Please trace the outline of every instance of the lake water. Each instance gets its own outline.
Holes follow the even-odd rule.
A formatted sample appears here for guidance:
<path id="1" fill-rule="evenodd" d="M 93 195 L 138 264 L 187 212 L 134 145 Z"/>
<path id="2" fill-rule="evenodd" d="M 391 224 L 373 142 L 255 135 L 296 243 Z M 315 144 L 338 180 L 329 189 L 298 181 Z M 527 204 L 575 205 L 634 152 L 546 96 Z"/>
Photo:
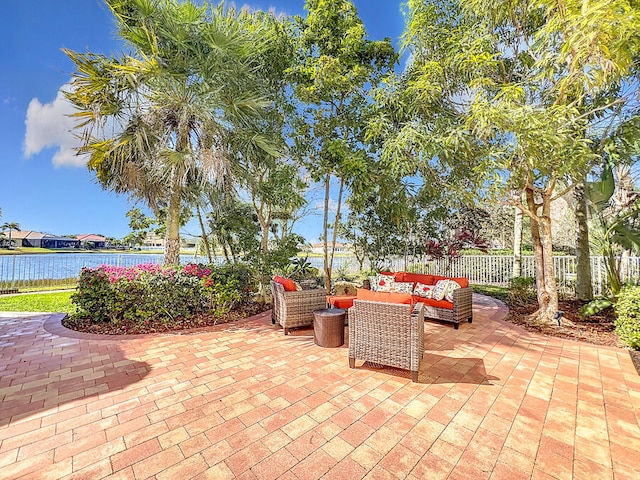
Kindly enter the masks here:
<path id="1" fill-rule="evenodd" d="M 131 266 L 146 263 L 162 263 L 162 255 L 148 254 L 102 254 L 72 253 L 62 253 L 58 254 L 40 254 L 0 255 L 0 282 L 16 282 L 23 283 L 31 280 L 76 278 L 83 267 L 96 267 L 103 265 Z M 181 255 L 181 263 L 186 263 L 194 261 L 194 255 Z M 203 261 L 202 256 L 195 261 Z"/>
<path id="2" fill-rule="evenodd" d="M 154 263 L 161 264 L 163 256 L 152 254 L 132 254 L 126 253 L 120 254 L 61 253 L 57 254 L 38 254 L 0 255 L 0 283 L 5 284 L 9 283 L 24 286 L 34 281 L 76 278 L 83 267 L 89 267 L 94 268 L 102 265 L 131 266 L 146 263 Z M 180 256 L 182 265 L 193 261 L 206 263 L 206 257 L 196 257 L 192 254 Z M 322 257 L 310 257 L 309 261 L 314 267 L 322 268 Z M 338 267 L 345 263 L 345 258 L 336 258 L 333 265 Z M 216 263 L 224 263 L 224 257 L 217 257 Z"/>

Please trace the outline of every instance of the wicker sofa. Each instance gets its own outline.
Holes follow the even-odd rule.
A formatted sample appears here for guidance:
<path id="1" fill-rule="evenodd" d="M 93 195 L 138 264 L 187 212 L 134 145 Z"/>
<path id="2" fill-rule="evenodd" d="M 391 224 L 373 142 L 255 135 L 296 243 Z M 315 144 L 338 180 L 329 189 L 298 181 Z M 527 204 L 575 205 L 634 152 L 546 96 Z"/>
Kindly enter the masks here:
<path id="1" fill-rule="evenodd" d="M 388 272 L 387 275 L 394 277 L 394 281 L 400 283 L 411 283 L 413 291 L 418 283 L 430 286 L 435 286 L 439 280 L 452 280 L 458 284 L 461 288 L 457 288 L 451 292 L 451 300 L 446 299 L 438 300 L 431 298 L 426 298 L 413 294 L 412 298 L 414 303 L 420 302 L 424 303 L 424 314 L 425 318 L 452 323 L 455 329 L 458 329 L 461 321 L 467 321 L 471 323 L 473 319 L 472 306 L 472 296 L 473 292 L 470 286 L 467 278 L 448 277 L 426 274 L 420 274 L 409 272 L 398 272 L 392 273 Z"/>
<path id="2" fill-rule="evenodd" d="M 406 295 L 409 299 L 409 304 L 393 303 L 355 299 L 353 305 L 349 310 L 349 366 L 354 369 L 356 359 L 389 366 L 410 370 L 412 381 L 417 383 L 420 365 L 424 352 L 424 305 L 420 303 L 410 306 L 410 295 Z"/>
<path id="3" fill-rule="evenodd" d="M 326 292 L 322 288 L 296 291 L 285 291 L 283 284 L 271 280 L 271 289 L 273 302 L 272 323 L 277 323 L 283 327 L 285 336 L 289 333 L 289 329 L 297 327 L 312 325 L 314 319 L 313 311 L 326 308 Z"/>
<path id="4" fill-rule="evenodd" d="M 424 304 L 424 316 L 429 319 L 453 323 L 454 328 L 458 329 L 461 321 L 467 321 L 471 323 L 473 319 L 472 304 L 472 289 L 469 285 L 468 279 L 464 278 L 448 277 L 407 272 L 380 272 L 387 277 L 393 277 L 393 282 L 408 284 L 412 293 L 412 300 L 414 304 L 420 302 Z M 434 287 L 439 280 L 453 280 L 461 287 L 452 291 L 450 300 L 445 298 L 438 300 L 413 294 L 418 283 Z M 333 307 L 348 309 L 353 305 L 354 300 L 361 298 L 369 288 L 375 289 L 373 276 L 367 282 L 367 288 L 358 290 L 356 295 L 330 296 L 326 299 Z M 374 300 L 367 295 L 367 299 Z"/>

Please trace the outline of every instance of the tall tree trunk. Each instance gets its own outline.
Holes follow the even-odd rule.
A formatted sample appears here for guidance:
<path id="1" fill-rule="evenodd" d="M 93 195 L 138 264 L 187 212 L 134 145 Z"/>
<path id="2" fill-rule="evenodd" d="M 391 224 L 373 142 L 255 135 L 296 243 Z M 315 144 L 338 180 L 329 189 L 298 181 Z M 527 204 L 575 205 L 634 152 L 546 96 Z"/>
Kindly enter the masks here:
<path id="1" fill-rule="evenodd" d="M 553 318 L 558 310 L 558 302 L 557 285 L 555 280 L 552 251 L 552 241 L 550 211 L 550 200 L 553 189 L 543 193 L 542 205 L 535 202 L 535 192 L 532 186 L 525 189 L 528 210 L 532 213 L 531 222 L 531 229 L 535 262 L 535 277 L 539 309 L 536 313 L 537 320 L 544 323 L 553 323 Z M 538 214 L 538 209 L 542 206 L 542 214 Z"/>
<path id="2" fill-rule="evenodd" d="M 512 277 L 517 278 L 522 276 L 522 245 L 523 223 L 523 214 L 522 209 L 516 206 L 515 209 L 513 239 L 513 256 Z"/>
<path id="3" fill-rule="evenodd" d="M 328 272 L 329 274 L 329 286 L 330 284 L 332 272 L 335 249 L 341 216 L 341 205 L 344 186 L 344 178 L 340 178 L 340 183 L 337 206 L 336 214 L 334 222 L 332 238 Z"/>
<path id="4" fill-rule="evenodd" d="M 198 219 L 202 234 L 202 239 L 204 244 L 207 257 L 209 264 L 213 263 L 213 259 L 211 246 L 209 240 L 203 220 L 199 206 L 196 206 L 196 210 Z"/>
<path id="5" fill-rule="evenodd" d="M 266 222 L 265 224 L 261 225 L 261 236 L 262 234 L 261 243 L 261 248 L 262 252 L 267 253 L 268 251 L 269 226 Z"/>
<path id="6" fill-rule="evenodd" d="M 591 269 L 589 239 L 589 235 L 587 205 L 587 201 L 583 184 L 578 184 L 574 190 L 574 197 L 577 203 L 575 212 L 577 224 L 576 239 L 576 296 L 579 300 L 586 301 L 591 301 L 593 298 L 593 293 Z"/>
<path id="7" fill-rule="evenodd" d="M 269 210 L 269 215 L 265 218 L 264 211 L 264 202 L 259 207 L 257 197 L 256 199 L 255 193 L 252 197 L 252 202 L 253 208 L 256 213 L 257 218 L 261 228 L 261 238 L 260 243 L 262 252 L 267 253 L 268 251 L 268 243 L 269 229 L 272 219 L 272 215 Z"/>
<path id="8" fill-rule="evenodd" d="M 174 166 L 171 179 L 171 188 L 166 223 L 166 228 L 165 247 L 163 265 L 178 265 L 180 262 L 180 238 L 179 234 L 180 222 L 180 213 L 182 190 L 182 176 L 179 168 Z"/>
<path id="9" fill-rule="evenodd" d="M 324 212 L 323 221 L 323 236 L 324 240 L 323 253 L 323 264 L 325 287 L 328 294 L 331 290 L 331 269 L 329 264 L 328 245 L 328 227 L 329 205 L 330 185 L 331 175 L 329 170 L 326 175 L 325 184 Z"/>

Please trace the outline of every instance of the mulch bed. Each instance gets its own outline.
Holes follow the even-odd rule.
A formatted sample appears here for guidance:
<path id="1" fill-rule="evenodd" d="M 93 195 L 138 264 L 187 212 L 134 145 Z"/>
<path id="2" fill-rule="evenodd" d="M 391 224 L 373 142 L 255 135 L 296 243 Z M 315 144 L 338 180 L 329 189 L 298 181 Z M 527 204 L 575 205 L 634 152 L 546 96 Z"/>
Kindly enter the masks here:
<path id="1" fill-rule="evenodd" d="M 620 347 L 624 347 L 618 336 L 614 331 L 615 311 L 611 308 L 607 308 L 598 314 L 583 318 L 579 314 L 580 308 L 586 303 L 578 300 L 559 300 L 559 310 L 564 312 L 560 326 L 537 323 L 531 316 L 537 309 L 539 305 L 535 302 L 524 305 L 509 305 L 509 314 L 506 320 L 534 332 L 545 335 L 580 341 L 598 345 Z"/>
<path id="2" fill-rule="evenodd" d="M 159 333 L 172 333 L 222 324 L 244 319 L 263 312 L 271 308 L 270 304 L 258 303 L 249 303 L 239 307 L 223 317 L 216 317 L 210 314 L 201 314 L 188 319 L 178 318 L 168 323 L 153 320 L 143 325 L 131 322 L 123 322 L 117 325 L 110 323 L 93 324 L 91 319 L 82 319 L 66 317 L 62 322 L 63 326 L 72 330 L 88 333 L 110 335 L 129 335 Z"/>

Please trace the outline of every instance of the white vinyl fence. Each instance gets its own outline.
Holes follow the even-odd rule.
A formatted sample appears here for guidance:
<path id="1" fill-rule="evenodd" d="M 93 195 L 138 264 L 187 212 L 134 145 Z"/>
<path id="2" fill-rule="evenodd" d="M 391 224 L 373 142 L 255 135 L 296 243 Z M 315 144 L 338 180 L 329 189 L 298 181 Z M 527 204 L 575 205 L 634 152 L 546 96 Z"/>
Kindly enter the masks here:
<path id="1" fill-rule="evenodd" d="M 63 283 L 74 284 L 82 267 L 93 267 L 103 264 L 129 266 L 141 263 L 161 263 L 163 257 L 154 255 L 116 254 L 42 254 L 38 255 L 0 255 L 0 290 L 20 287 L 56 285 Z M 384 267 L 394 271 L 408 270 L 416 272 L 469 278 L 471 283 L 506 286 L 512 276 L 513 256 L 476 255 L 459 257 L 450 262 L 446 259 L 434 260 L 418 257 L 409 258 L 405 264 L 404 258 L 394 258 L 384 262 Z M 574 294 L 576 277 L 575 256 L 554 256 L 554 264 L 559 290 L 567 294 Z M 591 257 L 591 265 L 594 293 L 599 295 L 605 292 L 607 287 L 606 274 L 603 257 Z M 623 282 L 640 283 L 640 257 L 624 257 L 620 259 Z M 344 272 L 353 274 L 358 272 L 359 266 L 355 258 L 350 256 L 334 257 L 334 275 Z M 534 256 L 522 256 L 521 276 L 534 277 Z M 310 257 L 309 262 L 314 266 L 322 269 L 322 257 Z M 186 255 L 181 257 L 181 263 L 201 260 Z M 366 271 L 371 266 L 366 263 L 362 266 Z M 223 263 L 223 258 L 217 258 L 217 263 Z"/>
<path id="2" fill-rule="evenodd" d="M 410 259 L 407 263 L 407 269 L 411 271 L 456 277 L 465 277 L 469 279 L 470 283 L 492 285 L 506 286 L 512 277 L 513 265 L 513 256 L 476 255 L 474 256 L 463 256 L 451 261 L 447 259 L 433 260 Z M 554 256 L 554 268 L 559 291 L 568 294 L 575 294 L 576 272 L 576 256 Z M 603 257 L 591 257 L 592 282 L 595 295 L 600 295 L 606 292 L 608 281 Z M 623 257 L 618 259 L 623 283 L 640 283 L 640 257 Z M 534 256 L 522 256 L 521 261 L 521 277 L 535 277 Z M 393 271 L 405 270 L 405 259 L 396 257 L 387 263 Z"/>

